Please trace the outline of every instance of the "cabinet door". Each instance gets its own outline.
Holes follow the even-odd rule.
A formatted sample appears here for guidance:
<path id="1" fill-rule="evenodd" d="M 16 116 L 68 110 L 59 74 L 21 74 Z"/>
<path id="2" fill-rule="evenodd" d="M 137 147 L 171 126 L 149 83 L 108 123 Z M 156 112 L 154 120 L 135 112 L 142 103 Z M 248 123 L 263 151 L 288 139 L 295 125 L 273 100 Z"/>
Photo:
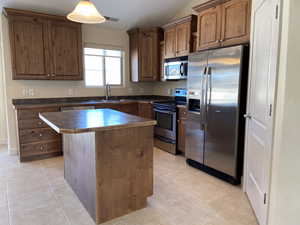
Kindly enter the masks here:
<path id="1" fill-rule="evenodd" d="M 191 22 L 185 22 L 187 23 L 178 24 L 176 27 L 176 56 L 185 56 L 189 54 L 190 53 L 190 49 L 191 31 Z"/>
<path id="2" fill-rule="evenodd" d="M 185 129 L 186 119 L 181 119 L 183 120 L 179 120 L 178 125 L 178 145 L 177 147 L 179 151 L 184 152 L 185 152 Z"/>
<path id="3" fill-rule="evenodd" d="M 158 42 L 158 37 L 156 33 L 154 32 L 147 32 L 141 31 L 140 34 L 140 52 L 139 56 L 140 62 L 140 81 L 156 81 L 159 73 Z"/>
<path id="4" fill-rule="evenodd" d="M 50 30 L 51 49 L 52 67 L 51 73 L 52 79 L 63 80 L 83 80 L 82 72 L 83 68 L 82 61 L 82 47 L 81 26 L 77 24 L 68 22 L 55 21 L 51 21 Z"/>
<path id="5" fill-rule="evenodd" d="M 176 27 L 174 26 L 175 27 L 166 28 L 164 33 L 165 47 L 165 58 L 171 58 L 176 57 Z"/>
<path id="6" fill-rule="evenodd" d="M 218 5 L 217 7 L 211 8 L 203 11 L 198 14 L 198 35 L 197 50 L 200 50 L 209 48 L 214 47 L 218 47 L 220 46 L 221 30 L 221 9 Z"/>
<path id="7" fill-rule="evenodd" d="M 250 0 L 232 0 L 222 5 L 222 26 L 221 41 L 223 46 L 238 44 L 249 42 L 250 36 Z"/>
<path id="8" fill-rule="evenodd" d="M 154 115 L 153 106 L 151 103 L 147 102 L 139 102 L 138 107 L 139 116 L 144 118 L 153 119 L 154 119 Z"/>
<path id="9" fill-rule="evenodd" d="M 10 32 L 11 49 L 12 63 L 13 75 L 13 79 L 28 79 L 32 80 L 37 79 L 47 79 L 49 78 L 48 74 L 50 73 L 49 62 L 49 58 L 47 34 L 47 22 L 44 20 L 39 18 L 23 16 L 9 16 Z"/>

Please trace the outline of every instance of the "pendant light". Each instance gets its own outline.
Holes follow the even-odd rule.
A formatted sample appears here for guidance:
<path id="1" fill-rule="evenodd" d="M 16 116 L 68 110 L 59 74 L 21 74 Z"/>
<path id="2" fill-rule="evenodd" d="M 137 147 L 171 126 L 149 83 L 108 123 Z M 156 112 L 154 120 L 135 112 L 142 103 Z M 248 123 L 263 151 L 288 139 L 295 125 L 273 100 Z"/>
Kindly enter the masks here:
<path id="1" fill-rule="evenodd" d="M 77 5 L 73 11 L 71 13 L 67 15 L 67 18 L 72 21 L 81 23 L 92 24 L 102 23 L 106 21 L 105 17 L 102 16 L 98 11 L 95 6 L 91 1 L 87 0 L 81 0 Z"/>

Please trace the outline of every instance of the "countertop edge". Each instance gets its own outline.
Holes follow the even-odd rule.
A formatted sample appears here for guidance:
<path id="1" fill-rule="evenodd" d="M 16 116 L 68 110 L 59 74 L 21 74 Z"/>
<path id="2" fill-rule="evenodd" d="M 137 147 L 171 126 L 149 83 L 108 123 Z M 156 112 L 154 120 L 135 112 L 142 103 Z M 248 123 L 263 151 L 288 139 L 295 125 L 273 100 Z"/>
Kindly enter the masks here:
<path id="1" fill-rule="evenodd" d="M 61 133 L 61 129 L 56 126 L 44 117 L 43 118 L 43 114 L 42 116 L 40 112 L 39 114 L 39 118 L 44 122 L 58 133 Z"/>
<path id="2" fill-rule="evenodd" d="M 151 120 L 138 122 L 134 122 L 125 124 L 108 126 L 103 127 L 87 128 L 76 128 L 72 129 L 60 128 L 55 125 L 55 124 L 51 122 L 42 115 L 42 113 L 39 113 L 39 118 L 58 133 L 61 134 L 77 134 L 81 133 L 94 132 L 111 130 L 122 129 L 139 127 L 154 126 L 158 123 L 154 120 Z"/>

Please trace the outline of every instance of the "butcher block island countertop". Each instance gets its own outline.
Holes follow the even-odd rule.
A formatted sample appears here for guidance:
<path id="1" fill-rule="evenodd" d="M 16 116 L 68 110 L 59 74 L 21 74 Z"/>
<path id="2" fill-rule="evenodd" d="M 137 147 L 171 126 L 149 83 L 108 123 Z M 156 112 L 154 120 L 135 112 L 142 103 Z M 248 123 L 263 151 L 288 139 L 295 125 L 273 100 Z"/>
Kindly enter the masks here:
<path id="1" fill-rule="evenodd" d="M 63 134 L 64 170 L 64 177 L 86 209 L 97 224 L 105 222 L 112 219 L 146 207 L 147 203 L 147 198 L 153 194 L 153 131 L 156 121 L 135 116 L 109 109 L 97 109 L 95 110 L 78 110 L 62 112 L 56 112 L 42 113 L 39 115 L 41 119 L 57 132 Z"/>

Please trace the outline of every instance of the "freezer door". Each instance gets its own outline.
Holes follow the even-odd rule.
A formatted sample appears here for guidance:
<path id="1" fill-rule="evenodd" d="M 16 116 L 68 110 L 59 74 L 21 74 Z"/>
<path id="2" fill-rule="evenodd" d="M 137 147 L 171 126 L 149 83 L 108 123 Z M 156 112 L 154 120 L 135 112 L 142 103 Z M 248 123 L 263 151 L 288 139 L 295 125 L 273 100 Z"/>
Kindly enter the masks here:
<path id="1" fill-rule="evenodd" d="M 188 117 L 186 123 L 186 157 L 187 159 L 191 159 L 202 164 L 204 163 L 204 127 L 205 126 L 201 125 L 201 118 L 200 113 L 196 112 L 188 112 Z"/>
<path id="2" fill-rule="evenodd" d="M 207 65 L 208 56 L 208 52 L 204 52 L 202 53 L 198 53 L 192 54 L 189 56 L 188 65 L 188 77 L 187 84 L 188 94 L 187 98 L 190 99 L 196 99 L 201 100 L 203 91 L 203 78 L 206 71 Z"/>
<path id="3" fill-rule="evenodd" d="M 205 82 L 205 77 L 207 65 L 208 52 L 204 53 L 199 53 L 193 54 L 189 56 L 188 81 L 187 88 L 188 86 L 188 114 L 186 124 L 186 158 L 191 159 L 198 162 L 203 164 L 204 142 L 204 124 L 203 126 L 204 118 L 204 113 L 205 107 L 204 107 L 206 87 Z"/>
<path id="4" fill-rule="evenodd" d="M 241 64 L 242 46 L 214 50 L 210 51 L 208 59 L 207 90 L 206 113 L 205 145 L 204 162 L 205 165 L 232 176 L 236 177 L 237 156 L 238 128 L 239 106 L 239 97 L 241 74 Z"/>

